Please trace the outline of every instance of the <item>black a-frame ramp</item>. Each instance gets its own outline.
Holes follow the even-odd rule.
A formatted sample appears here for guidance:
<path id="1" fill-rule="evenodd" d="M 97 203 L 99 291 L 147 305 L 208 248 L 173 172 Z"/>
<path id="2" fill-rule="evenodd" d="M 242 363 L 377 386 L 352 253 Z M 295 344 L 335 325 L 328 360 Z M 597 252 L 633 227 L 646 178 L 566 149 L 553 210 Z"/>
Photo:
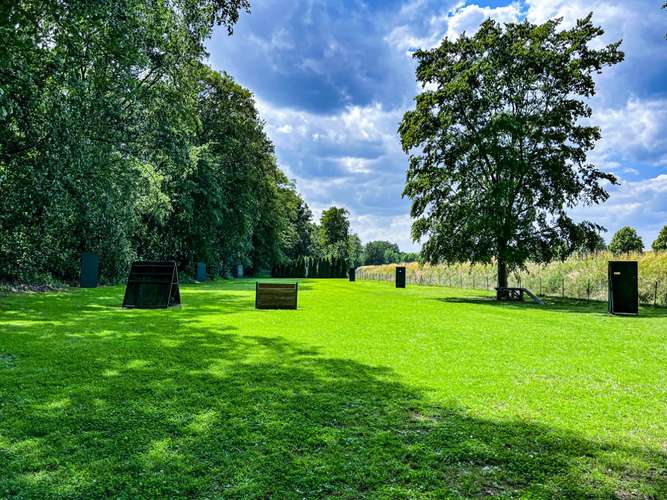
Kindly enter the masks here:
<path id="1" fill-rule="evenodd" d="M 166 308 L 181 305 L 177 266 L 175 261 L 148 261 L 144 262 L 134 262 L 131 267 L 123 302 L 123 308 L 138 308 L 147 309 Z"/>

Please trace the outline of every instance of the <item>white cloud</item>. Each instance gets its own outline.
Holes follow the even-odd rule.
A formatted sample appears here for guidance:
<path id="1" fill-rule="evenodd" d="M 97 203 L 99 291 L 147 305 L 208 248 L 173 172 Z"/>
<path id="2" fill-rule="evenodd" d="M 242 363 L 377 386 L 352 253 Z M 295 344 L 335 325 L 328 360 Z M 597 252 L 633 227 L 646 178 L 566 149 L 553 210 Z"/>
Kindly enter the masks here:
<path id="1" fill-rule="evenodd" d="M 595 149 L 590 153 L 588 159 L 603 170 L 614 172 L 617 176 L 629 175 L 635 179 L 654 176 L 667 166 L 667 98 L 641 99 L 632 96 L 622 107 L 594 107 L 592 122 L 600 126 L 602 138 L 596 145 Z"/>
<path id="2" fill-rule="evenodd" d="M 418 251 L 421 245 L 413 242 L 411 236 L 411 230 L 412 220 L 408 214 L 396 216 L 383 216 L 359 215 L 351 217 L 351 229 L 358 233 L 363 242 L 379 240 L 385 240 L 396 243 L 402 251 Z"/>
<path id="3" fill-rule="evenodd" d="M 490 18 L 503 23 L 517 21 L 521 14 L 521 8 L 519 2 L 513 2 L 509 5 L 496 7 L 482 7 L 476 4 L 470 4 L 460 1 L 454 4 L 450 3 L 439 12 L 430 16 L 427 25 L 421 28 L 421 33 L 415 33 L 415 27 L 420 28 L 418 24 L 412 24 L 395 26 L 385 38 L 386 42 L 409 55 L 410 51 L 418 48 L 427 49 L 437 46 L 444 37 L 455 39 L 463 33 L 472 34 L 476 32 L 480 25 L 485 19 Z M 419 7 L 425 8 L 424 2 L 414 2 L 408 11 L 414 19 L 425 14 L 418 11 Z M 401 19 L 407 17 L 403 15 Z"/>
<path id="4" fill-rule="evenodd" d="M 493 8 L 489 7 L 481 7 L 475 4 L 466 5 L 455 10 L 440 18 L 442 23 L 447 25 L 446 36 L 451 39 L 457 38 L 464 32 L 471 34 L 476 32 L 482 22 L 489 18 L 502 23 L 514 22 L 518 20 L 521 12 L 519 3 L 515 2 L 507 6 L 497 7 Z M 440 24 L 436 22 L 435 25 Z"/>
<path id="5" fill-rule="evenodd" d="M 601 224 L 608 229 L 607 240 L 621 227 L 627 225 L 637 228 L 644 241 L 645 246 L 649 247 L 661 227 L 667 223 L 667 174 L 661 174 L 652 178 L 631 182 L 621 182 L 620 186 L 610 189 L 610 197 L 607 202 L 601 205 L 589 207 L 578 207 L 573 212 L 573 216 L 578 219 L 587 219 Z"/>
<path id="6" fill-rule="evenodd" d="M 594 110 L 593 120 L 600 125 L 602 132 L 602 138 L 595 150 L 594 158 L 617 167 L 633 168 L 626 163 L 636 162 L 649 163 L 658 166 L 664 165 L 667 153 L 667 98 L 649 99 L 644 100 L 633 97 L 622 108 L 606 108 Z"/>

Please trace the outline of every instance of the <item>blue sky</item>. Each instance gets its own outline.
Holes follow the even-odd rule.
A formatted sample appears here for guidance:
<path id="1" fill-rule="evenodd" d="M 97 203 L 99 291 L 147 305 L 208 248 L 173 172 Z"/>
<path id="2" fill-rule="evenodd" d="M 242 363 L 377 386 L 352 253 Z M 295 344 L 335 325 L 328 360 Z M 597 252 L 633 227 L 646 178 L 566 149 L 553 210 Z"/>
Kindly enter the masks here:
<path id="1" fill-rule="evenodd" d="M 350 211 L 352 228 L 363 240 L 386 239 L 397 242 L 405 250 L 419 248 L 410 238 L 409 200 L 401 198 L 407 161 L 400 147 L 396 130 L 405 110 L 410 108 L 417 92 L 411 50 L 435 46 L 444 38 L 473 32 L 487 16 L 505 22 L 527 18 L 535 23 L 561 16 L 565 27 L 592 10 L 594 21 L 605 29 L 605 43 L 622 38 L 627 60 L 598 77 L 598 93 L 592 102 L 594 121 L 602 127 L 603 137 L 589 158 L 621 179 L 621 186 L 612 188 L 609 202 L 599 207 L 575 207 L 573 216 L 596 221 L 608 228 L 607 239 L 623 224 L 636 227 L 648 248 L 667 218 L 667 12 L 660 10 L 662 0 L 531 0 L 512 1 L 410 0 L 365 1 L 333 0 L 253 0 L 251 14 L 243 14 L 231 38 L 218 29 L 208 45 L 212 67 L 227 72 L 254 93 L 269 134 L 275 144 L 279 163 L 317 215 L 331 205 L 344 206 Z"/>

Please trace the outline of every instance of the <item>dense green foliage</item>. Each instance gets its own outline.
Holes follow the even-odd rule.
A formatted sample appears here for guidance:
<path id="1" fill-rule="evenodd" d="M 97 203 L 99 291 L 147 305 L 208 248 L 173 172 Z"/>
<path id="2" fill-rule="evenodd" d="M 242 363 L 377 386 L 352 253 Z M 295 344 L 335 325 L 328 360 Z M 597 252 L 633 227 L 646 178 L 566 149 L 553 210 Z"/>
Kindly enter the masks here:
<path id="1" fill-rule="evenodd" d="M 386 241 L 379 240 L 377 241 L 371 241 L 365 245 L 364 254 L 364 265 L 376 265 L 389 263 L 393 263 L 394 261 L 392 257 L 399 254 L 400 250 L 397 244 Z"/>
<path id="2" fill-rule="evenodd" d="M 660 231 L 658 236 L 652 244 L 652 249 L 657 252 L 660 251 L 667 251 L 667 224 Z"/>
<path id="3" fill-rule="evenodd" d="M 251 268 L 270 268 L 276 262 L 287 262 L 309 253 L 310 211 L 277 166 L 271 142 L 264 132 L 250 92 L 203 65 L 204 42 L 216 22 L 230 29 L 248 4 L 247 0 L 201 0 L 93 2 L 78 0 L 63 2 L 21 1 L 3 3 L 0 24 L 0 281 L 74 280 L 77 276 L 81 250 L 100 254 L 102 279 L 109 282 L 123 277 L 130 261 L 136 258 L 167 258 L 177 260 L 182 270 L 191 271 L 198 260 L 206 261 L 214 273 L 223 273 L 239 262 Z"/>
<path id="4" fill-rule="evenodd" d="M 357 234 L 351 233 L 348 238 L 348 262 L 350 267 L 356 267 L 363 264 L 364 252 L 364 246 L 361 240 Z"/>
<path id="5" fill-rule="evenodd" d="M 415 286 L 400 291 L 385 283 L 307 280 L 300 283 L 298 311 L 255 311 L 253 279 L 182 287 L 183 308 L 167 311 L 121 311 L 122 287 L 0 297 L 0 498 L 482 498 L 665 498 L 667 374 L 664 309 L 642 308 L 638 318 L 608 317 L 604 304 L 551 300 L 543 307 L 494 303 L 490 293 Z"/>
<path id="6" fill-rule="evenodd" d="M 350 225 L 349 218 L 349 212 L 344 208 L 332 206 L 322 212 L 320 223 L 321 242 L 324 256 L 331 258 L 338 258 L 347 259 L 349 251 L 349 240 L 350 234 L 349 229 Z"/>
<path id="7" fill-rule="evenodd" d="M 624 226 L 615 233 L 612 238 L 609 245 L 609 250 L 616 255 L 634 252 L 642 252 L 644 248 L 643 241 L 634 228 L 628 226 Z"/>
<path id="8" fill-rule="evenodd" d="M 419 256 L 415 253 L 407 253 L 401 252 L 397 244 L 387 241 L 379 240 L 370 242 L 365 245 L 363 259 L 364 265 L 375 265 L 405 262 L 413 262 L 418 260 Z"/>
<path id="9" fill-rule="evenodd" d="M 587 100 L 596 93 L 594 77 L 603 67 L 613 65 L 623 60 L 619 42 L 597 48 L 603 30 L 593 25 L 590 15 L 569 29 L 559 30 L 560 20 L 552 20 L 538 26 L 526 22 L 501 25 L 492 20 L 485 21 L 474 35 L 451 40 L 446 37 L 438 48 L 416 51 L 417 79 L 426 89 L 416 97 L 416 108 L 405 114 L 399 129 L 403 148 L 411 156 L 404 194 L 412 199 L 413 238 L 425 240 L 421 256 L 428 262 L 498 262 L 498 286 L 506 286 L 508 272 L 527 261 L 546 262 L 567 256 L 600 227 L 589 222 L 575 223 L 567 214 L 567 209 L 579 203 L 600 203 L 607 199 L 604 182 L 616 183 L 616 179 L 587 162 L 587 155 L 600 136 L 600 130 L 586 121 L 592 114 Z"/>
<path id="10" fill-rule="evenodd" d="M 584 238 L 579 245 L 576 251 L 581 254 L 586 254 L 600 252 L 607 250 L 607 245 L 602 235 L 598 232 L 589 232 Z"/>

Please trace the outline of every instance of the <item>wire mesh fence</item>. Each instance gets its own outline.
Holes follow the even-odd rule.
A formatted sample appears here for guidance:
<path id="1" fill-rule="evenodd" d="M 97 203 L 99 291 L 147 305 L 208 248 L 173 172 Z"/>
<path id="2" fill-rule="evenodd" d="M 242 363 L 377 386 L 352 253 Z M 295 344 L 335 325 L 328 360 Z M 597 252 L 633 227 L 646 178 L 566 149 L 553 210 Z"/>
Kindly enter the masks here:
<path id="1" fill-rule="evenodd" d="M 587 300 L 606 301 L 608 296 L 608 286 L 607 277 L 598 275 L 588 276 L 583 273 L 571 273 L 567 275 L 530 273 L 517 274 L 513 272 L 508 279 L 508 286 L 527 288 L 539 296 L 546 296 Z M 412 266 L 407 269 L 406 280 L 408 284 L 439 286 L 465 289 L 494 290 L 496 283 L 495 269 L 489 266 L 486 270 L 480 266 L 474 267 L 466 272 L 459 269 L 451 269 L 445 266 L 419 267 Z M 667 279 L 646 279 L 639 276 L 639 300 L 641 304 L 667 306 Z M 369 280 L 393 282 L 396 276 L 390 266 L 367 266 L 357 269 L 357 280 Z"/>

